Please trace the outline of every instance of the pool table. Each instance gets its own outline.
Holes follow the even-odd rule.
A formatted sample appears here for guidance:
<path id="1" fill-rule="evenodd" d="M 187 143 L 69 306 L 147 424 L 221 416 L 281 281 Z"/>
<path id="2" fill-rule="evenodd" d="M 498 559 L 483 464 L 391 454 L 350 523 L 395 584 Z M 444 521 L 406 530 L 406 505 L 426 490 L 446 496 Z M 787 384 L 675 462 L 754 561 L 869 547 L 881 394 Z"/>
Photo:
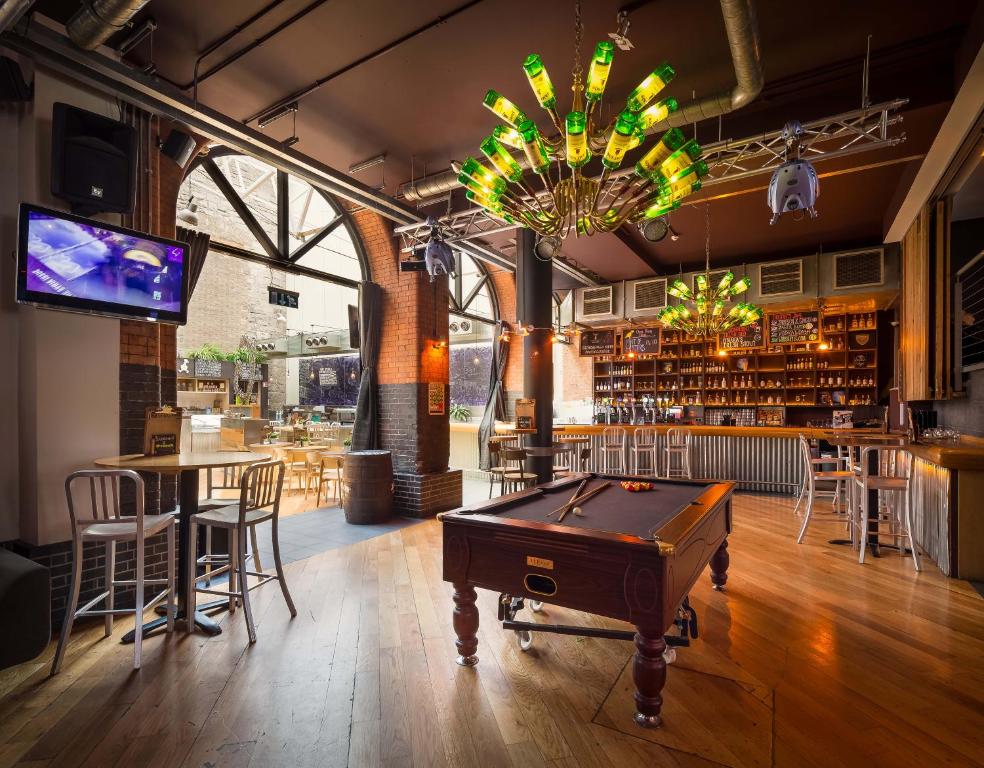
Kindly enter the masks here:
<path id="1" fill-rule="evenodd" d="M 735 483 L 679 480 L 655 480 L 653 490 L 637 492 L 624 491 L 619 482 L 641 479 L 583 472 L 562 479 L 438 515 L 443 527 L 443 580 L 453 583 L 453 617 L 459 665 L 476 665 L 478 618 L 475 587 L 500 591 L 499 614 L 505 628 L 519 631 L 522 643 L 530 631 L 545 631 L 633 640 L 636 648 L 633 667 L 637 723 L 651 728 L 659 725 L 666 671 L 667 631 L 676 624 L 696 637 L 695 617 L 689 611 L 688 593 L 707 564 L 711 564 L 711 582 L 719 591 L 726 585 L 728 561 L 727 536 L 731 529 L 731 500 Z M 563 627 L 514 621 L 515 612 L 528 599 L 535 611 L 538 600 L 635 624 L 636 632 L 585 627 Z M 579 516 L 569 512 L 560 523 L 551 513 L 569 502 L 584 479 L 586 493 L 606 482 L 610 485 L 583 503 Z"/>

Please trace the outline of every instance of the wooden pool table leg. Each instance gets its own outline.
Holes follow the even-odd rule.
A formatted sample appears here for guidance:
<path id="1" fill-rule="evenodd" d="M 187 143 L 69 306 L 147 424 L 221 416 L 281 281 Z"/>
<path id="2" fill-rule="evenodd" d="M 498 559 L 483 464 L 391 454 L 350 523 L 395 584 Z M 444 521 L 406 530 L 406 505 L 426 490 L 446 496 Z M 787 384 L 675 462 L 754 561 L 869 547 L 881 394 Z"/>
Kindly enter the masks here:
<path id="1" fill-rule="evenodd" d="M 636 688 L 635 696 L 636 708 L 634 719 L 637 724 L 643 727 L 655 728 L 661 725 L 662 690 L 666 680 L 666 664 L 663 654 L 667 646 L 661 631 L 637 627 L 637 633 L 634 638 L 636 650 L 633 662 L 633 678 Z"/>
<path id="2" fill-rule="evenodd" d="M 458 651 L 456 662 L 462 666 L 473 666 L 478 663 L 477 650 L 477 634 L 479 626 L 479 613 L 475 604 L 477 597 L 475 589 L 470 585 L 462 583 L 453 583 L 454 590 L 453 599 L 455 607 L 453 611 L 453 625 L 457 638 L 455 643 Z"/>
<path id="3" fill-rule="evenodd" d="M 725 538 L 713 556 L 710 562 L 711 570 L 711 579 L 714 589 L 719 591 L 724 590 L 728 577 L 727 572 L 730 560 L 727 537 Z"/>

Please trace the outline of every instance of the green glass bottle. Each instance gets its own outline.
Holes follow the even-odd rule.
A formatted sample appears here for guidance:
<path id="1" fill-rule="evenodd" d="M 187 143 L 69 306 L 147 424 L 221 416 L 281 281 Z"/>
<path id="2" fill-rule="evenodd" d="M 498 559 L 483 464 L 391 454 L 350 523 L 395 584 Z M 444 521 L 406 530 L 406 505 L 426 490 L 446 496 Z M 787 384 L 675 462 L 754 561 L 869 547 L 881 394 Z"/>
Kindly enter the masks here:
<path id="1" fill-rule="evenodd" d="M 481 142 L 480 149 L 502 176 L 512 182 L 517 182 L 522 176 L 522 169 L 506 148 L 496 140 L 492 135 Z"/>
<path id="2" fill-rule="evenodd" d="M 475 178 L 483 186 L 494 189 L 500 186 L 504 189 L 505 185 L 494 172 L 473 158 L 467 157 L 461 168 L 462 173 Z"/>
<path id="3" fill-rule="evenodd" d="M 638 112 L 647 106 L 675 76 L 675 70 L 668 64 L 664 63 L 644 79 L 628 96 L 627 105 L 632 112 Z"/>
<path id="4" fill-rule="evenodd" d="M 566 134 L 567 164 L 572 168 L 578 168 L 587 163 L 591 156 L 588 146 L 586 130 L 586 118 L 584 112 L 575 111 L 568 114 L 566 118 Z"/>
<path id="5" fill-rule="evenodd" d="M 648 107 L 638 114 L 638 125 L 643 131 L 647 131 L 654 125 L 666 119 L 670 113 L 677 111 L 678 107 L 677 101 L 671 97 L 660 101 Z"/>
<path id="6" fill-rule="evenodd" d="M 602 98 L 607 83 L 614 54 L 614 44 L 610 41 L 602 41 L 597 43 L 587 76 L 585 92 L 585 98 L 589 101 L 596 101 Z"/>
<path id="7" fill-rule="evenodd" d="M 536 127 L 532 120 L 526 119 L 517 127 L 523 139 L 523 149 L 531 168 L 538 174 L 543 174 L 549 169 L 550 161 L 549 156 Z"/>
<path id="8" fill-rule="evenodd" d="M 688 168 L 700 159 L 701 147 L 695 140 L 691 139 L 665 159 L 660 165 L 659 170 L 671 184 L 684 175 Z"/>
<path id="9" fill-rule="evenodd" d="M 664 200 L 657 199 L 643 212 L 643 217 L 648 219 L 657 218 L 679 208 L 681 204 L 679 200 L 667 204 Z"/>
<path id="10" fill-rule="evenodd" d="M 603 164 L 610 169 L 618 168 L 621 164 L 625 154 L 632 146 L 634 132 L 636 127 L 637 117 L 630 112 L 624 111 L 619 114 L 602 159 Z"/>
<path id="11" fill-rule="evenodd" d="M 680 148 L 686 141 L 685 136 L 679 128 L 672 128 L 664 134 L 661 138 L 638 162 L 635 167 L 637 175 L 643 178 L 650 178 L 653 173 L 659 171 L 661 165 L 672 153 Z"/>
<path id="12" fill-rule="evenodd" d="M 514 223 L 513 219 L 509 214 L 505 213 L 502 204 L 497 202 L 486 196 L 467 189 L 465 193 L 467 199 L 479 205 L 498 217 L 503 219 L 509 223 Z"/>
<path id="13" fill-rule="evenodd" d="M 532 89 L 541 107 L 545 109 L 552 109 L 556 104 L 556 93 L 548 74 L 538 54 L 531 54 L 523 61 L 523 66 Z"/>
<path id="14" fill-rule="evenodd" d="M 501 125 L 494 127 L 492 135 L 501 143 L 512 148 L 522 150 L 522 137 L 516 129 L 508 126 Z"/>
<path id="15" fill-rule="evenodd" d="M 490 89 L 487 93 L 484 99 L 484 105 L 509 125 L 516 127 L 527 118 L 525 115 L 518 107 L 495 90 Z"/>
<path id="16" fill-rule="evenodd" d="M 464 173 L 460 173 L 457 180 L 464 186 L 475 193 L 486 196 L 495 201 L 501 196 L 505 188 L 505 181 L 496 177 L 497 184 L 491 187 L 484 185 L 474 177 Z"/>

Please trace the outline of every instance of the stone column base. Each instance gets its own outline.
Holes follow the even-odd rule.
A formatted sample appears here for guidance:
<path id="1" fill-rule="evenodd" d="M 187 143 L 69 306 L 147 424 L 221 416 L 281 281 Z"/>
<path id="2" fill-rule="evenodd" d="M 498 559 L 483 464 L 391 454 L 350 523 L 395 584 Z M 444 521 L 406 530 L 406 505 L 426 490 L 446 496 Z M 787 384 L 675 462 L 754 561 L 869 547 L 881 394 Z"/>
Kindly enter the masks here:
<path id="1" fill-rule="evenodd" d="M 459 507 L 462 503 L 462 470 L 449 470 L 442 472 L 426 474 L 394 472 L 394 512 L 399 515 L 420 518 L 432 517 L 438 513 Z"/>

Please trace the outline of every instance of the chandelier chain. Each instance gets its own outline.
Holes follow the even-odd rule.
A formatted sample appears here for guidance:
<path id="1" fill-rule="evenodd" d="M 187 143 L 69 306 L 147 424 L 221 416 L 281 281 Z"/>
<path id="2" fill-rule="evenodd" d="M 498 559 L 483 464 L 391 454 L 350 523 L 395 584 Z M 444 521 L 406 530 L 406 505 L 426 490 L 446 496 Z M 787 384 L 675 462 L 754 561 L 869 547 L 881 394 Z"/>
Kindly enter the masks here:
<path id="1" fill-rule="evenodd" d="M 709 203 L 705 203 L 705 231 L 706 235 L 705 240 L 705 270 L 709 275 L 710 271 L 710 207 Z"/>
<path id="2" fill-rule="evenodd" d="M 583 33 L 583 25 L 581 13 L 581 0 L 575 0 L 575 30 L 573 76 L 575 85 L 582 81 L 583 71 L 581 57 L 581 53 Z"/>

